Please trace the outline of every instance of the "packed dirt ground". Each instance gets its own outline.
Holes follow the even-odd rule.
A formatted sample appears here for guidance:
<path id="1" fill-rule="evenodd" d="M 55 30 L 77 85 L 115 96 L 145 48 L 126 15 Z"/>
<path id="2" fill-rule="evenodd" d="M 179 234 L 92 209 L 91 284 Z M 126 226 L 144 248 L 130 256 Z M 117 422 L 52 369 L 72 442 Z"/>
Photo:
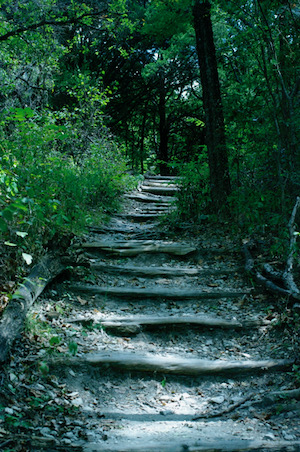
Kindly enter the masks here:
<path id="1" fill-rule="evenodd" d="M 32 307 L 27 317 L 25 331 L 12 350 L 8 363 L 4 364 L 0 376 L 0 450 L 7 451 L 169 451 L 296 451 L 300 450 L 299 407 L 300 394 L 299 345 L 294 321 L 297 315 L 288 300 L 269 294 L 257 287 L 245 273 L 241 244 L 228 233 L 225 226 L 216 231 L 208 226 L 200 226 L 197 234 L 175 233 L 160 225 L 159 218 L 174 208 L 172 198 L 177 189 L 176 179 L 146 179 L 140 189 L 125 198 L 123 213 L 115 216 L 106 227 L 94 227 L 82 242 L 74 243 L 68 259 L 68 268 L 48 286 Z"/>

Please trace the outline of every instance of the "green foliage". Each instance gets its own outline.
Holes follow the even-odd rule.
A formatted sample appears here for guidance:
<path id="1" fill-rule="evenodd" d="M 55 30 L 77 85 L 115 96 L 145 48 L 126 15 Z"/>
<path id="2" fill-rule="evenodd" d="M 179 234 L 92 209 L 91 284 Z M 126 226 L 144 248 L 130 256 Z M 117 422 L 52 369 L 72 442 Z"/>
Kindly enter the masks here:
<path id="1" fill-rule="evenodd" d="M 49 339 L 49 343 L 51 347 L 55 347 L 59 345 L 61 342 L 61 338 L 57 336 L 53 336 Z"/>
<path id="2" fill-rule="evenodd" d="M 194 160 L 183 164 L 179 162 L 172 162 L 171 166 L 176 169 L 181 179 L 181 189 L 177 195 L 177 201 L 178 215 L 180 220 L 183 221 L 200 222 L 207 212 L 207 208 L 209 204 L 209 171 L 207 159 L 207 151 L 205 147 L 203 147 L 203 152 Z"/>
<path id="3" fill-rule="evenodd" d="M 17 246 L 16 252 L 30 265 L 32 257 L 39 247 L 44 246 L 58 234 L 80 233 L 96 217 L 103 220 L 106 213 L 118 207 L 118 198 L 130 179 L 126 174 L 126 164 L 121 151 L 111 140 L 106 139 L 104 135 L 91 135 L 92 142 L 86 152 L 76 159 L 67 153 L 61 151 L 61 147 L 73 144 L 74 135 L 80 135 L 80 116 L 86 112 L 73 111 L 72 115 L 66 114 L 65 116 L 47 113 L 42 115 L 28 108 L 24 109 L 17 108 L 2 117 L 2 141 L 0 159 L 0 204 L 1 208 L 0 221 L 0 229 L 3 241 L 9 246 Z M 12 131 L 6 134 L 4 129 Z"/>
<path id="4" fill-rule="evenodd" d="M 28 422 L 25 418 L 25 417 L 24 413 L 14 412 L 14 414 L 6 414 L 0 415 L 0 419 L 3 419 L 4 423 L 4 425 L 10 426 L 17 429 L 18 428 L 28 428 L 32 427 L 30 422 Z M 1 411 L 1 406 L 0 409 Z"/>
<path id="5" fill-rule="evenodd" d="M 186 29 L 189 25 L 189 20 L 191 20 L 190 8 L 191 2 L 190 0 L 156 0 L 155 2 L 151 2 L 147 8 L 143 32 L 149 36 L 153 37 L 157 42 L 162 43 L 171 38 L 178 33 L 186 31 Z"/>
<path id="6" fill-rule="evenodd" d="M 106 214 L 116 210 L 119 194 L 133 183 L 126 174 L 126 163 L 130 162 L 133 172 L 140 168 L 157 171 L 160 139 L 160 119 L 164 116 L 164 137 L 167 141 L 171 173 L 182 175 L 182 190 L 177 201 L 180 221 L 198 221 L 210 205 L 208 162 L 203 148 L 205 137 L 202 88 L 200 84 L 190 0 L 158 0 L 152 1 L 110 0 L 104 14 L 99 15 L 96 4 L 73 1 L 67 4 L 46 0 L 36 9 L 36 1 L 18 2 L 1 1 L 0 22 L 0 36 L 23 27 L 24 31 L 12 35 L 0 43 L 0 58 L 4 63 L 0 69 L 2 84 L 0 97 L 0 230 L 3 256 L 9 255 L 15 262 L 31 265 L 37 252 L 50 244 L 58 235 L 80 233 L 96 217 L 102 221 Z M 300 58 L 297 37 L 298 12 L 292 3 L 290 8 L 277 1 L 246 2 L 242 7 L 234 2 L 212 2 L 212 17 L 226 126 L 232 193 L 229 203 L 236 225 L 246 233 L 278 232 L 279 240 L 274 246 L 274 253 L 284 248 L 285 239 L 283 231 L 295 197 L 298 193 L 300 168 L 299 141 L 298 75 Z M 43 19 L 54 22 L 45 26 L 33 27 Z M 117 145 L 111 130 L 121 144 Z"/>
<path id="7" fill-rule="evenodd" d="M 68 345 L 68 348 L 71 355 L 74 356 L 76 355 L 78 348 L 78 344 L 76 342 L 72 341 L 70 341 Z"/>
<path id="8" fill-rule="evenodd" d="M 47 363 L 43 361 L 42 361 L 38 363 L 38 369 L 42 374 L 44 376 L 48 376 L 49 372 L 49 367 Z"/>
<path id="9" fill-rule="evenodd" d="M 292 371 L 293 370 L 290 374 L 294 378 L 296 386 L 299 387 L 300 387 L 300 366 L 295 364 L 294 363 Z"/>

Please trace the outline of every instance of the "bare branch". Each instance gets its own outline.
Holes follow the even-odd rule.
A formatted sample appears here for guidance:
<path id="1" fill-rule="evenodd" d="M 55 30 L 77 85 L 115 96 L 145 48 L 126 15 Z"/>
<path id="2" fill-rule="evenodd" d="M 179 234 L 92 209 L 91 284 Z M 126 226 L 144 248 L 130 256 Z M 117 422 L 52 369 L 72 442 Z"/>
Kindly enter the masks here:
<path id="1" fill-rule="evenodd" d="M 65 17 L 58 17 L 55 19 L 49 20 L 45 19 L 39 22 L 12 30 L 0 36 L 0 41 L 4 41 L 8 39 L 13 36 L 19 35 L 27 31 L 31 31 L 48 25 L 59 26 L 64 26 L 69 24 L 73 24 L 78 22 L 82 19 L 86 17 L 96 17 L 105 13 L 107 11 L 105 10 L 101 11 L 91 12 L 86 12 L 76 17 L 69 18 Z"/>
<path id="2" fill-rule="evenodd" d="M 289 291 L 291 291 L 294 297 L 300 299 L 300 292 L 294 280 L 292 271 L 293 269 L 293 264 L 295 252 L 295 248 L 298 234 L 296 232 L 295 218 L 297 213 L 297 211 L 300 205 L 300 197 L 297 197 L 296 202 L 294 207 L 288 224 L 290 239 L 290 243 L 289 254 L 287 260 L 286 267 L 283 276 L 284 281 Z"/>

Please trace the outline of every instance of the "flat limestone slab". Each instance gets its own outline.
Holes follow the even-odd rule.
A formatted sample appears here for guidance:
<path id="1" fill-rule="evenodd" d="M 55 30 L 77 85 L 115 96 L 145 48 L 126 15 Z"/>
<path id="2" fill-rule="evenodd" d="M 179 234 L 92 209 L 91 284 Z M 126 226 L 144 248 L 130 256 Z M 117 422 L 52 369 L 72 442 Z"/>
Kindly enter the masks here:
<path id="1" fill-rule="evenodd" d="M 152 277 L 163 276 L 174 277 L 197 276 L 220 275 L 225 275 L 232 274 L 236 273 L 239 269 L 238 267 L 233 268 L 215 269 L 182 268 L 178 267 L 147 267 L 127 266 L 109 265 L 106 263 L 91 263 L 91 268 L 100 271 L 107 273 L 116 274 L 129 274 L 137 276 L 145 276 Z"/>
<path id="2" fill-rule="evenodd" d="M 126 198 L 135 200 L 146 203 L 155 203 L 166 206 L 169 206 L 170 204 L 174 199 L 175 198 L 164 196 L 147 195 L 140 193 L 133 193 L 131 194 L 126 194 L 125 196 Z"/>
<path id="3" fill-rule="evenodd" d="M 250 360 L 246 361 L 204 360 L 192 357 L 183 357 L 172 355 L 155 355 L 138 353 L 121 351 L 112 351 L 108 352 L 91 353 L 86 355 L 82 358 L 65 358 L 61 361 L 67 365 L 88 365 L 99 366 L 106 365 L 124 370 L 129 370 L 151 372 L 161 372 L 169 374 L 202 376 L 203 375 L 228 375 L 232 376 L 248 373 L 259 373 L 269 371 L 277 371 L 290 369 L 295 361 L 291 360 L 274 360 L 270 359 L 255 361 Z M 52 364 L 61 364 L 60 359 L 53 359 Z"/>
<path id="4" fill-rule="evenodd" d="M 208 441 L 197 440 L 193 441 L 191 437 L 189 441 L 179 441 L 175 442 L 173 438 L 168 441 L 158 441 L 154 439 L 143 438 L 140 432 L 138 438 L 133 438 L 129 434 L 127 442 L 118 440 L 118 444 L 110 445 L 105 445 L 98 443 L 88 443 L 82 447 L 82 452 L 232 452 L 261 451 L 288 452 L 298 452 L 300 447 L 300 442 L 296 441 L 287 441 L 281 440 L 275 441 L 271 441 L 259 439 L 241 439 L 223 440 L 220 436 L 220 431 L 218 434 L 219 439 Z M 136 426 L 136 431 L 142 432 L 143 424 Z M 155 429 L 152 435 L 156 438 Z M 190 436 L 195 436 L 195 434 Z"/>
<path id="5" fill-rule="evenodd" d="M 149 186 L 145 186 L 144 184 L 141 188 L 143 192 L 154 194 L 172 196 L 170 195 L 175 195 L 180 189 L 176 187 L 167 187 L 169 186 L 164 187 L 164 186 L 159 187 L 153 186 L 155 187 Z"/>
<path id="6" fill-rule="evenodd" d="M 189 289 L 179 290 L 157 287 L 150 288 L 120 287 L 107 287 L 78 284 L 70 284 L 69 289 L 74 291 L 88 294 L 109 296 L 113 296 L 121 298 L 156 298 L 179 299 L 196 299 L 200 300 L 207 299 L 234 298 L 250 294 L 252 290 L 233 290 L 223 291 L 209 290 L 205 291 L 200 289 L 188 290 Z"/>
<path id="7" fill-rule="evenodd" d="M 158 253 L 158 252 L 171 254 L 179 256 L 183 256 L 191 253 L 197 250 L 192 246 L 184 244 L 168 242 L 148 240 L 149 241 L 137 240 L 129 240 L 127 241 L 99 241 L 83 243 L 81 247 L 85 249 L 97 249 L 108 252 L 111 252 L 115 254 L 130 256 L 134 256 L 143 253 Z"/>
<path id="8" fill-rule="evenodd" d="M 161 212 L 166 213 L 171 210 L 173 209 L 174 210 L 172 206 L 170 205 L 165 205 L 161 206 L 161 205 L 152 204 L 152 205 L 147 204 L 142 206 L 144 207 L 142 208 L 137 209 L 141 212 L 138 213 L 159 213 Z"/>
<path id="9" fill-rule="evenodd" d="M 146 175 L 145 178 L 147 180 L 152 180 L 150 179 L 156 180 L 160 180 L 167 181 L 171 180 L 172 181 L 176 181 L 180 180 L 180 176 L 175 176 L 167 175 L 169 176 L 157 175 Z"/>
<path id="10" fill-rule="evenodd" d="M 131 221 L 141 222 L 145 222 L 158 220 L 158 219 L 161 215 L 161 213 L 160 213 L 154 212 L 156 213 L 137 213 L 121 214 L 117 215 L 121 218 L 127 219 Z"/>
<path id="11" fill-rule="evenodd" d="M 159 180 L 153 181 L 149 180 L 145 180 L 142 186 L 144 186 L 161 187 L 178 188 L 178 184 L 175 183 L 175 184 L 171 181 L 165 181 Z"/>
<path id="12" fill-rule="evenodd" d="M 203 316 L 143 316 L 141 317 L 135 316 L 131 317 L 117 318 L 110 319 L 106 319 L 100 322 L 103 326 L 116 328 L 119 326 L 151 326 L 178 325 L 194 325 L 206 327 L 231 328 L 241 328 L 246 327 L 246 325 L 236 321 L 232 321 L 220 318 L 215 317 Z M 250 324 L 253 325 L 254 323 Z"/>

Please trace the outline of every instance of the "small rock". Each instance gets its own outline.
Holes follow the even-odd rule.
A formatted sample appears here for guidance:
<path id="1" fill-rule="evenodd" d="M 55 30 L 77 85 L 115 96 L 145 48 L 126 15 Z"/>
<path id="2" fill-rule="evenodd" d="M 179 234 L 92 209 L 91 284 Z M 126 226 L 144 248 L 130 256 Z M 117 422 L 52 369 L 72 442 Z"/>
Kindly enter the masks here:
<path id="1" fill-rule="evenodd" d="M 52 439 L 55 439 L 56 432 L 52 431 L 49 427 L 44 427 L 40 429 L 40 432 L 42 436 Z"/>
<path id="2" fill-rule="evenodd" d="M 14 414 L 14 410 L 12 408 L 6 407 L 4 410 L 4 412 L 10 415 L 13 415 Z"/>
<path id="3" fill-rule="evenodd" d="M 68 396 L 68 397 L 72 398 L 76 397 L 76 399 L 79 394 L 79 392 L 75 391 L 77 392 L 72 392 L 67 394 Z"/>
<path id="4" fill-rule="evenodd" d="M 287 432 L 283 431 L 282 434 L 284 439 L 290 441 L 295 440 L 295 436 Z"/>
<path id="5" fill-rule="evenodd" d="M 74 425 L 81 427 L 85 425 L 85 422 L 80 420 L 75 420 L 73 421 Z"/>
<path id="6" fill-rule="evenodd" d="M 19 407 L 14 405 L 14 406 L 11 407 L 12 410 L 19 412 L 20 412 L 23 410 Z"/>
<path id="7" fill-rule="evenodd" d="M 66 435 L 63 435 L 67 438 L 74 439 L 75 441 L 76 437 L 73 432 L 70 431 L 64 434 Z"/>
<path id="8" fill-rule="evenodd" d="M 224 396 L 216 396 L 218 397 L 214 397 L 209 400 L 212 402 L 218 404 L 222 404 L 225 400 Z"/>
<path id="9" fill-rule="evenodd" d="M 11 372 L 9 375 L 9 378 L 12 383 L 16 383 L 18 382 L 18 378 L 15 374 Z"/>
<path id="10" fill-rule="evenodd" d="M 72 401 L 72 403 L 74 406 L 78 406 L 78 407 L 83 405 L 83 401 L 81 397 L 79 397 L 75 399 Z"/>
<path id="11" fill-rule="evenodd" d="M 83 406 L 82 408 L 85 413 L 90 416 L 94 414 L 95 411 L 94 408 L 93 408 L 89 406 Z"/>
<path id="12" fill-rule="evenodd" d="M 42 384 L 38 383 L 35 385 L 35 389 L 43 391 L 45 391 L 45 388 Z"/>
<path id="13" fill-rule="evenodd" d="M 175 413 L 174 412 L 170 410 L 166 410 L 164 411 L 160 411 L 159 414 L 165 416 L 171 415 Z"/>
<path id="14" fill-rule="evenodd" d="M 172 400 L 172 396 L 166 395 L 161 395 L 159 398 L 160 401 L 164 401 L 167 402 Z"/>
<path id="15" fill-rule="evenodd" d="M 276 440 L 276 438 L 274 434 L 270 432 L 271 433 L 268 433 L 264 435 L 264 439 L 268 440 L 272 440 L 272 441 Z"/>
<path id="16" fill-rule="evenodd" d="M 52 312 L 48 312 L 47 315 L 46 315 L 49 320 L 53 320 L 59 318 L 60 315 L 59 312 L 55 311 L 50 311 Z"/>
<path id="17" fill-rule="evenodd" d="M 94 431 L 86 431 L 86 437 L 88 441 L 93 442 L 95 440 L 96 436 Z"/>

